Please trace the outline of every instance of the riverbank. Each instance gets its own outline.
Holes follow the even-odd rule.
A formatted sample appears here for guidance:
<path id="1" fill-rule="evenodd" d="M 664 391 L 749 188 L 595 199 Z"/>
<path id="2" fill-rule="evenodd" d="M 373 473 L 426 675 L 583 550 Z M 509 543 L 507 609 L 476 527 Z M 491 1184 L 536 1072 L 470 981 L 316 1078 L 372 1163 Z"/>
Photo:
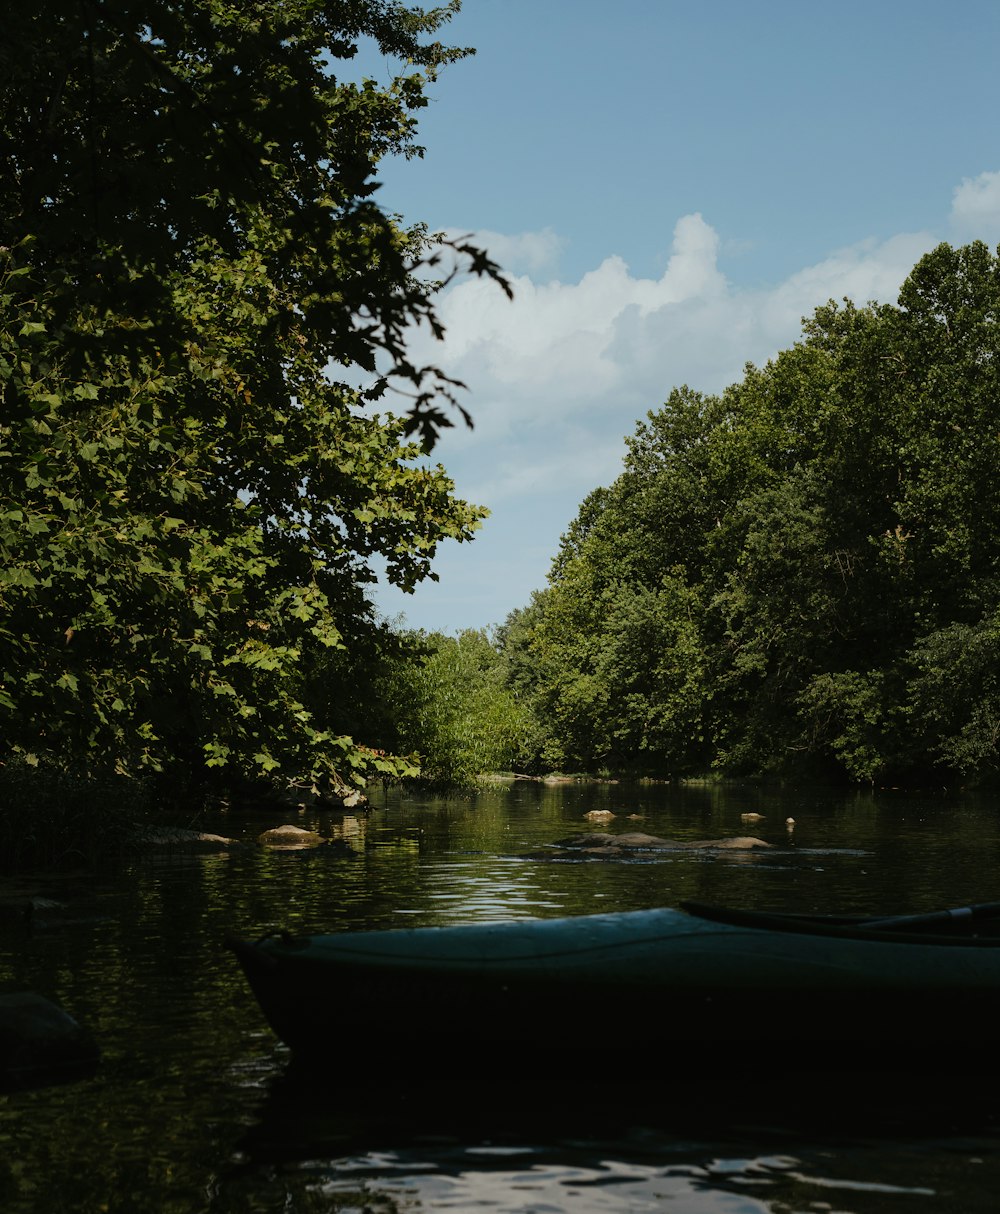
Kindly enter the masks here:
<path id="1" fill-rule="evenodd" d="M 288 819 L 317 806 L 333 810 L 364 811 L 369 803 L 363 791 L 345 790 L 344 796 L 319 798 L 293 788 L 283 794 L 267 787 L 241 789 L 239 795 L 223 796 L 219 790 L 176 788 L 125 776 L 82 776 L 54 768 L 12 762 L 0 765 L 0 875 L 91 867 L 152 849 L 176 848 L 214 850 L 241 843 L 200 827 L 227 808 L 260 811 L 263 830 L 282 827 Z"/>

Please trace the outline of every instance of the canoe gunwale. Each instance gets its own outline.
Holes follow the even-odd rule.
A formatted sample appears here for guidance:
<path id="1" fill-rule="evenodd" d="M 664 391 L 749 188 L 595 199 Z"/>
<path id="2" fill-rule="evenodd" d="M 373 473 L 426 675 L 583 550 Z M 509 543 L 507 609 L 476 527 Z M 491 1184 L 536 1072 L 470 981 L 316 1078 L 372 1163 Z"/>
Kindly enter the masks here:
<path id="1" fill-rule="evenodd" d="M 1000 934 L 972 935 L 974 921 L 973 915 L 950 922 L 951 931 L 932 931 L 934 915 L 927 915 L 928 926 L 919 923 L 920 917 L 899 916 L 898 920 L 860 916 L 817 915 L 732 909 L 688 900 L 678 904 L 680 909 L 696 918 L 726 925 L 782 934 L 810 935 L 849 940 L 881 941 L 886 943 L 982 949 L 1000 948 Z M 997 915 L 993 912 L 993 931 L 998 931 Z M 950 912 L 942 912 L 941 927 L 948 922 L 944 917 Z"/>

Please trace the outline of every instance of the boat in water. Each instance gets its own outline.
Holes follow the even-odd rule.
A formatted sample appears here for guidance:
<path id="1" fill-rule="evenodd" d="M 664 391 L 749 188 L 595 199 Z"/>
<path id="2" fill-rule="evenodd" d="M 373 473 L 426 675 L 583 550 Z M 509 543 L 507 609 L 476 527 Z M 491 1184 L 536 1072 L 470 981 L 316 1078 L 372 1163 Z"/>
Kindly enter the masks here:
<path id="1" fill-rule="evenodd" d="M 912 1073 L 975 1071 L 995 1056 L 1000 1013 L 1000 903 L 925 914 L 869 918 L 752 912 L 684 903 L 680 907 L 563 918 L 304 936 L 284 934 L 230 942 L 270 1026 L 305 1066 L 325 1064 L 347 1076 L 469 1072 L 510 1079 L 519 1076 L 664 1078 L 789 1071 L 890 1070 Z"/>

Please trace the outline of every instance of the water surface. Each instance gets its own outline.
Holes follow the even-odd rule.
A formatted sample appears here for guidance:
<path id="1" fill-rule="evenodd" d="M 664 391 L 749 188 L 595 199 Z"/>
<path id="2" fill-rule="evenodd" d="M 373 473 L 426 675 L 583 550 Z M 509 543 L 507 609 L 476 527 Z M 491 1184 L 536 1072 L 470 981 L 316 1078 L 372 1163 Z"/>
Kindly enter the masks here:
<path id="1" fill-rule="evenodd" d="M 104 1055 L 96 1076 L 75 1084 L 0 1096 L 0 1210 L 10 1214 L 69 1212 L 390 1212 L 438 1210 L 574 1212 L 669 1210 L 705 1214 L 751 1214 L 994 1211 L 1000 1184 L 1000 1122 L 991 1103 L 920 1101 L 919 1059 L 911 1092 L 883 1114 L 878 1076 L 858 1088 L 856 1105 L 827 1118 L 823 1086 L 805 1087 L 785 1103 L 766 1092 L 715 1093 L 678 1087 L 633 1103 L 626 1084 L 605 1100 L 600 1085 L 570 1101 L 533 1083 L 523 1097 L 496 1104 L 490 1093 L 414 1089 L 408 1060 L 421 1045 L 406 1036 L 406 1007 L 400 1007 L 398 1040 L 374 1040 L 347 1007 L 331 1016 L 329 1050 L 396 1060 L 399 1082 L 356 1092 L 308 1083 L 267 1029 L 223 941 L 229 932 L 250 936 L 278 926 L 305 931 L 433 925 L 671 906 L 686 898 L 751 908 L 894 912 L 1000 899 L 1000 808 L 990 798 L 618 785 L 545 787 L 520 783 L 473 798 L 445 801 L 377 794 L 370 815 L 302 814 L 285 819 L 319 830 L 332 843 L 316 850 L 279 852 L 250 847 L 216 855 L 156 854 L 108 872 L 70 874 L 42 882 L 52 906 L 27 923 L 0 918 L 0 978 L 17 980 L 58 1001 L 97 1035 Z M 643 832 L 687 841 L 751 834 L 774 846 L 747 852 L 642 852 L 619 858 L 584 857 L 555 843 L 590 830 Z M 594 1025 L 595 1057 L 684 1048 L 664 1025 Z M 205 826 L 248 841 L 278 820 L 230 813 Z M 996 1085 L 996 1042 L 984 1043 L 984 1091 Z M 753 1026 L 734 1025 L 730 1048 L 753 1050 Z M 539 1023 L 539 1035 L 558 1050 L 559 1026 Z M 587 820 L 592 810 L 612 811 L 613 819 Z"/>

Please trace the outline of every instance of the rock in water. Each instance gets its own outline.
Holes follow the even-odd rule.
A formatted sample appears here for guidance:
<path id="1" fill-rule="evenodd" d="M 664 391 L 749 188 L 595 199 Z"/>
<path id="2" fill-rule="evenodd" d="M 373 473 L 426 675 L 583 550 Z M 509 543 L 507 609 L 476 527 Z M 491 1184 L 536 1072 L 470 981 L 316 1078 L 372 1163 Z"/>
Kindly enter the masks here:
<path id="1" fill-rule="evenodd" d="M 575 849 L 591 854 L 614 855 L 636 851 L 725 850 L 747 850 L 772 847 L 768 842 L 755 837 L 741 836 L 710 840 L 684 841 L 662 838 L 638 832 L 625 832 L 620 834 L 602 833 L 587 833 L 556 841 L 554 846 Z"/>
<path id="2" fill-rule="evenodd" d="M 91 1036 L 58 1005 L 31 991 L 0 992 L 0 1088 L 30 1087 L 82 1077 L 92 1072 L 100 1054 Z"/>
<path id="3" fill-rule="evenodd" d="M 300 848 L 317 846 L 323 842 L 323 837 L 315 832 L 303 829 L 293 825 L 287 824 L 265 831 L 259 836 L 258 841 L 262 845 L 275 848 Z"/>

